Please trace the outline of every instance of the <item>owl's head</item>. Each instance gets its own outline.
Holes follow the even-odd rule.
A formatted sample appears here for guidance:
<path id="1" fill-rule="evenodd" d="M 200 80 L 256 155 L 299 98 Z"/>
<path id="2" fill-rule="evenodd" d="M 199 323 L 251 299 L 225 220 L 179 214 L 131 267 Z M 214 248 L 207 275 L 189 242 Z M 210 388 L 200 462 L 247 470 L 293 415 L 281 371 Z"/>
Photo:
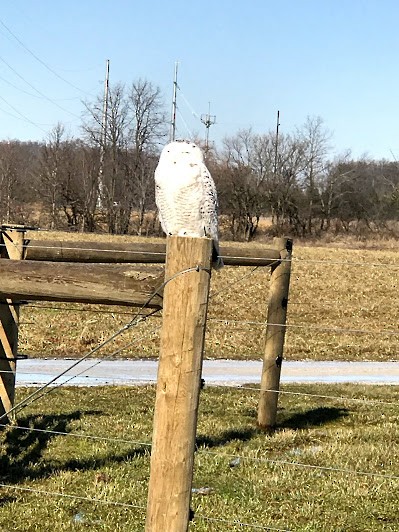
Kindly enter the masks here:
<path id="1" fill-rule="evenodd" d="M 176 163 L 181 162 L 194 163 L 199 163 L 204 162 L 204 158 L 202 150 L 194 143 L 190 141 L 184 140 L 178 140 L 170 143 L 166 145 L 163 149 L 160 157 Z"/>

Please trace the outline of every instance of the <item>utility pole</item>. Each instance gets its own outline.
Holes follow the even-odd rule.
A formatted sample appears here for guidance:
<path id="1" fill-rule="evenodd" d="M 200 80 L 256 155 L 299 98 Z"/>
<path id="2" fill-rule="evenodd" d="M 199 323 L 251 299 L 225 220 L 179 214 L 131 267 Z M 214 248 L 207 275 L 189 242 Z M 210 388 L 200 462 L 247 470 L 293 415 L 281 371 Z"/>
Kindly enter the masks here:
<path id="1" fill-rule="evenodd" d="M 170 137 L 170 142 L 175 141 L 176 133 L 176 122 L 177 100 L 177 90 L 178 86 L 177 81 L 178 66 L 178 62 L 176 62 L 175 65 L 174 78 L 173 85 L 173 89 L 172 112 L 171 122 Z"/>
<path id="2" fill-rule="evenodd" d="M 98 191 L 99 193 L 97 203 L 97 207 L 102 208 L 103 184 L 104 162 L 106 141 L 107 127 L 108 104 L 109 82 L 109 72 L 110 62 L 108 59 L 106 62 L 106 72 L 104 85 L 103 109 L 101 126 L 100 147 L 99 173 L 98 176 Z"/>
<path id="3" fill-rule="evenodd" d="M 216 123 L 216 116 L 214 115 L 210 115 L 210 102 L 208 102 L 208 114 L 204 115 L 205 114 L 201 115 L 201 122 L 205 125 L 206 129 L 205 150 L 205 154 L 206 156 L 209 150 L 209 130 L 210 126 Z"/>
<path id="4" fill-rule="evenodd" d="M 280 121 L 279 123 L 280 116 L 280 112 L 278 109 L 277 114 L 277 122 L 276 129 L 275 148 L 274 167 L 274 176 L 277 172 L 277 167 L 278 149 L 278 141 L 279 131 Z"/>

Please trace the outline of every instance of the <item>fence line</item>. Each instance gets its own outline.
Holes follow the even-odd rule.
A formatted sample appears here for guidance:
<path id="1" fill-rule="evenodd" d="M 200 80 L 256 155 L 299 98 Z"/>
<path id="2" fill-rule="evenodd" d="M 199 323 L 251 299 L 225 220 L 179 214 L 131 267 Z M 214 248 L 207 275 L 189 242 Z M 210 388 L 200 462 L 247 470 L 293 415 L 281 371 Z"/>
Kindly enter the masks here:
<path id="1" fill-rule="evenodd" d="M 137 505 L 115 501 L 109 501 L 96 498 L 85 497 L 76 495 L 57 492 L 52 491 L 40 490 L 32 488 L 20 486 L 4 484 L 5 483 L 0 483 L 0 487 L 4 488 L 24 491 L 39 495 L 54 496 L 71 499 L 90 502 L 97 504 L 102 504 L 116 506 L 120 506 L 128 508 L 132 508 L 136 509 L 145 510 L 146 508 L 145 506 Z"/>
<path id="2" fill-rule="evenodd" d="M 334 333 L 341 333 L 364 334 L 399 335 L 399 331 L 387 330 L 378 330 L 356 329 L 345 328 L 335 327 L 326 327 L 314 325 L 289 323 L 287 324 L 279 324 L 247 320 L 236 320 L 213 318 L 209 318 L 208 321 L 224 323 L 227 325 L 232 324 L 238 324 L 253 325 L 265 327 L 269 325 L 277 325 L 288 329 L 295 328 L 305 328 L 322 331 Z"/>
<path id="3" fill-rule="evenodd" d="M 291 466 L 347 474 L 355 476 L 359 475 L 382 478 L 388 480 L 399 480 L 399 476 L 373 472 L 358 471 L 349 469 L 314 465 L 288 461 L 212 452 L 201 449 L 198 452 L 215 456 L 255 461 L 272 464 L 278 466 Z M 145 510 L 145 506 L 138 506 L 131 504 L 72 495 L 4 484 L 0 484 L 1 487 L 28 491 L 40 495 L 47 495 L 58 496 L 97 503 L 134 508 Z M 361 329 L 336 328 L 298 324 L 288 324 L 284 326 L 291 329 L 296 328 L 302 329 L 306 328 L 334 333 L 398 335 L 399 331 L 372 331 Z M 370 404 L 396 406 L 397 403 L 376 401 L 366 399 L 303 393 L 280 390 L 263 390 L 277 393 L 297 395 Z M 152 444 L 127 440 L 54 431 L 16 426 L 10 427 L 12 428 L 50 433 L 56 435 L 79 437 L 97 440 L 150 446 Z M 385 263 L 375 263 L 317 260 L 297 259 L 293 258 L 294 262 L 316 263 L 332 265 L 383 267 L 398 268 L 399 264 Z M 284 532 L 290 532 L 286 530 L 254 524 L 226 520 L 195 514 L 195 517 L 211 522 L 219 522 L 229 526 L 236 526 L 267 530 L 272 530 Z M 265 322 L 214 319 L 210 318 L 209 321 L 220 322 L 229 324 L 242 324 L 259 326 L 276 325 Z M 87 354 L 65 371 L 68 371 L 96 351 L 110 342 L 115 337 L 111 337 L 105 342 Z M 227 388 L 234 388 L 259 392 L 262 389 L 243 386 L 222 385 Z M 258 266 L 227 287 L 228 289 L 255 272 L 260 267 Z M 87 311 L 111 314 L 131 314 L 126 312 L 120 312 L 93 310 L 88 309 Z M 100 250 L 105 252 L 120 253 L 135 253 L 127 250 Z M 139 339 L 117 350 L 114 355 L 129 347 L 141 340 Z M 66 382 L 71 381 L 89 370 L 85 369 L 81 372 L 70 377 Z M 94 363 L 89 369 L 104 361 L 113 359 L 106 358 Z M 82 311 L 87 309 L 57 309 L 53 310 L 61 310 Z M 45 385 L 46 387 L 55 380 L 66 373 L 64 372 Z M 223 289 L 211 295 L 212 298 L 226 290 Z M 153 314 L 145 314 L 144 320 Z M 67 384 L 64 382 L 57 385 L 56 387 Z M 63 249 L 81 249 L 76 247 Z M 43 397 L 46 392 L 36 398 Z"/>
<path id="4" fill-rule="evenodd" d="M 11 414 L 20 410 L 31 404 L 51 391 L 74 378 L 73 376 L 63 383 L 58 384 L 58 386 L 49 389 L 49 386 L 72 369 L 82 362 L 107 345 L 123 333 L 160 310 L 156 309 L 144 317 L 140 315 L 142 311 L 161 290 L 170 282 L 182 275 L 192 272 L 198 272 L 202 270 L 209 271 L 209 270 L 199 265 L 184 269 L 176 273 L 164 281 L 150 296 L 147 300 L 137 311 L 134 316 L 130 321 L 101 343 L 81 357 L 65 370 L 60 373 L 48 382 L 37 389 L 29 395 L 23 400 L 13 406 L 10 410 L 6 412 L 0 417 L 0 421 Z M 93 367 L 101 362 L 97 360 Z M 121 352 L 125 346 L 116 351 Z"/>
<path id="5" fill-rule="evenodd" d="M 349 261 L 324 260 L 320 259 L 307 259 L 293 256 L 292 259 L 279 259 L 279 262 L 283 261 L 287 261 L 308 263 L 336 265 L 357 266 L 378 267 L 382 266 L 386 267 L 399 268 L 399 263 L 385 262 Z M 101 253 L 123 254 L 142 255 L 143 251 L 112 249 L 104 249 L 100 248 Z M 73 247 L 63 246 L 61 250 L 76 251 L 87 251 L 98 252 L 99 248 L 77 247 L 79 246 Z M 54 249 L 54 246 L 47 245 L 43 244 L 44 245 L 35 245 L 35 249 Z M 271 260 L 276 261 L 275 257 L 266 257 L 250 257 L 254 260 Z M 240 259 L 249 258 L 244 256 L 229 256 L 229 258 L 238 260 Z M 159 252 L 151 251 L 151 255 L 165 255 L 165 252 Z M 0 244 L 0 248 L 5 246 L 5 244 Z M 130 244 L 134 246 L 134 242 Z"/>
<path id="6" fill-rule="evenodd" d="M 271 464 L 279 466 L 291 466 L 313 470 L 317 470 L 347 474 L 355 476 L 365 476 L 381 478 L 387 480 L 399 480 L 399 475 L 393 475 L 385 473 L 381 473 L 370 471 L 362 471 L 351 469 L 341 468 L 330 466 L 324 466 L 276 459 L 253 457 L 247 455 L 228 453 L 220 453 L 197 447 L 196 450 L 197 454 L 208 455 L 219 458 L 225 458 L 230 460 L 235 459 L 254 461 L 267 464 Z M 87 435 L 76 433 L 72 433 L 42 429 L 31 427 L 24 427 L 16 425 L 17 426 L 8 426 L 9 429 L 16 429 L 26 431 L 44 433 L 60 436 L 68 436 L 85 439 L 90 439 L 98 441 L 105 441 L 113 443 L 123 443 L 151 447 L 151 443 L 132 440 L 128 440 L 117 438 L 110 438 L 99 436 Z M 3 427 L 7 427 L 7 425 L 0 424 Z"/>
<path id="7" fill-rule="evenodd" d="M 385 405 L 388 406 L 397 406 L 398 402 L 382 401 L 364 398 L 353 398 L 341 396 L 337 396 L 320 394 L 315 394 L 303 392 L 297 392 L 285 390 L 263 390 L 259 387 L 251 387 L 244 385 L 234 385 L 226 384 L 220 386 L 230 388 L 235 388 L 245 390 L 254 391 L 258 392 L 263 391 L 271 392 L 284 395 L 293 395 L 298 396 L 332 400 L 347 402 L 361 403 L 370 405 L 381 406 Z M 309 383 L 313 385 L 318 383 Z M 325 384 L 324 382 L 319 384 Z"/>
<path id="8" fill-rule="evenodd" d="M 274 465 L 291 466 L 308 469 L 325 471 L 348 474 L 355 476 L 367 476 L 386 479 L 387 480 L 399 480 L 399 475 L 391 475 L 383 473 L 368 472 L 349 469 L 326 466 L 322 466 L 297 462 L 293 462 L 286 460 L 277 460 L 266 458 L 262 458 L 226 453 L 219 453 L 202 449 L 197 449 L 198 454 L 209 454 L 218 457 L 233 459 L 239 459 L 252 461 L 256 461 L 262 463 L 269 463 Z"/>
<path id="9" fill-rule="evenodd" d="M 137 315 L 129 322 L 119 329 L 107 339 L 84 355 L 68 367 L 68 368 L 57 375 L 48 382 L 33 392 L 24 399 L 15 405 L 7 412 L 0 417 L 0 421 L 9 415 L 10 413 L 18 411 L 24 408 L 40 398 L 46 393 L 40 393 L 45 390 L 52 390 L 55 388 L 47 388 L 62 376 L 82 362 L 107 345 L 124 332 L 138 323 L 147 319 L 150 315 L 144 317 Z M 151 296 L 151 300 L 155 296 L 158 290 Z M 153 313 L 157 312 L 160 309 L 155 309 Z M 72 376 L 67 382 L 76 376 Z"/>
<path id="10" fill-rule="evenodd" d="M 322 394 L 317 394 L 305 392 L 298 392 L 280 389 L 279 390 L 267 389 L 259 387 L 252 387 L 245 384 L 227 384 L 223 383 L 213 384 L 212 383 L 207 386 L 218 388 L 228 388 L 246 391 L 265 392 L 270 392 L 285 395 L 292 395 L 302 397 L 306 397 L 339 401 L 346 402 L 361 403 L 369 405 L 384 406 L 397 406 L 397 402 L 375 400 L 366 398 L 355 398 Z M 116 377 L 112 376 L 109 380 L 116 381 L 121 381 L 128 386 L 131 383 L 137 383 L 141 385 L 152 385 L 157 383 L 156 378 L 124 377 Z M 84 372 L 89 371 L 94 365 L 89 368 L 86 368 L 76 375 L 72 375 L 68 382 L 78 377 L 97 378 L 104 378 L 102 377 L 97 377 Z M 307 384 L 311 385 L 322 384 L 326 383 L 311 382 L 313 383 L 293 383 L 291 384 L 303 385 Z M 97 365 L 104 361 L 113 361 L 115 360 L 107 357 L 96 362 Z M 51 389 L 57 388 L 65 385 L 65 382 Z M 23 375 L 28 375 L 31 373 L 25 372 L 18 372 Z M 0 373 L 13 373 L 8 371 L 0 371 Z M 26 387 L 30 387 L 28 384 Z"/>
<path id="11" fill-rule="evenodd" d="M 17 429 L 18 430 L 30 432 L 36 432 L 48 434 L 56 436 L 68 436 L 77 438 L 84 439 L 99 441 L 103 441 L 113 443 L 120 443 L 132 445 L 146 446 L 151 447 L 151 443 L 120 438 L 112 438 L 103 436 L 99 436 L 86 434 L 82 434 L 74 432 L 57 431 L 46 429 L 42 429 L 34 427 L 26 427 L 18 425 L 0 424 L 0 427 L 7 428 L 11 430 Z"/>
<path id="12" fill-rule="evenodd" d="M 256 524 L 246 523 L 240 521 L 232 520 L 228 520 L 206 516 L 199 514 L 195 513 L 195 518 L 199 518 L 205 521 L 217 523 L 222 523 L 225 525 L 238 527 L 243 528 L 243 527 L 255 529 L 266 530 L 278 532 L 294 532 L 290 529 L 284 529 L 266 526 Z"/>
<path id="13" fill-rule="evenodd" d="M 135 509 L 144 511 L 146 510 L 146 506 L 116 501 L 112 501 L 75 495 L 52 491 L 42 490 L 26 487 L 1 483 L 0 482 L 0 487 L 7 489 L 10 489 L 27 492 L 40 496 L 51 496 L 86 502 L 90 502 L 94 504 L 100 504 Z M 204 520 L 211 522 L 218 522 L 232 526 L 248 527 L 256 529 L 270 530 L 277 532 L 291 532 L 290 530 L 264 526 L 255 524 L 246 523 L 238 521 L 231 521 L 204 516 L 200 514 L 195 514 L 195 516 Z"/>
<path id="14" fill-rule="evenodd" d="M 288 329 L 295 329 L 295 328 L 315 330 L 332 333 L 357 334 L 399 335 L 399 331 L 391 330 L 379 330 L 357 329 L 338 327 L 328 327 L 305 324 L 288 323 L 284 324 L 277 324 L 281 327 L 284 327 Z M 235 326 L 244 325 L 252 325 L 261 327 L 265 327 L 269 325 L 277 325 L 275 324 L 264 321 L 246 320 L 238 320 L 226 318 L 208 318 L 207 321 L 210 322 L 224 323 L 226 325 L 231 325 Z M 82 309 L 49 307 L 42 307 L 38 306 L 35 308 L 46 308 L 52 310 L 79 312 L 86 312 L 123 315 L 131 315 L 131 313 L 114 311 Z M 34 325 L 34 322 L 20 322 L 19 325 Z M 145 317 L 151 315 L 151 313 L 139 314 Z M 154 317 L 160 318 L 162 314 L 158 314 Z"/>
<path id="15" fill-rule="evenodd" d="M 319 260 L 315 259 L 304 259 L 297 257 L 292 257 L 292 263 L 312 263 L 316 264 L 337 265 L 352 266 L 379 267 L 383 266 L 393 268 L 399 268 L 399 263 L 388 263 L 384 262 L 376 263 L 364 261 L 359 262 L 345 261 L 324 260 L 320 259 Z"/>

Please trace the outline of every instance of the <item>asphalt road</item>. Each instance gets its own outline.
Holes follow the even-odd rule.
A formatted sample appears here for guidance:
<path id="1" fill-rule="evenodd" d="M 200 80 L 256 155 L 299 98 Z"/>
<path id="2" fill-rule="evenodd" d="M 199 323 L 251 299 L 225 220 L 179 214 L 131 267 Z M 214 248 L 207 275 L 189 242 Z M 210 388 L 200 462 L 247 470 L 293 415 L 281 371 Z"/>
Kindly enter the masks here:
<path id="1" fill-rule="evenodd" d="M 394 384 L 399 385 L 399 362 L 340 362 L 284 361 L 282 366 L 281 383 L 342 383 L 346 382 L 368 384 Z M 98 359 L 87 359 L 68 371 L 56 381 L 56 384 L 62 383 L 84 386 L 128 384 L 135 385 L 156 382 L 157 360 L 128 360 L 102 361 Z M 208 385 L 240 385 L 260 382 L 262 362 L 256 361 L 205 360 L 203 366 L 203 377 Z M 48 382 L 54 377 L 72 366 L 77 360 L 33 359 L 17 361 L 17 386 L 39 386 Z"/>

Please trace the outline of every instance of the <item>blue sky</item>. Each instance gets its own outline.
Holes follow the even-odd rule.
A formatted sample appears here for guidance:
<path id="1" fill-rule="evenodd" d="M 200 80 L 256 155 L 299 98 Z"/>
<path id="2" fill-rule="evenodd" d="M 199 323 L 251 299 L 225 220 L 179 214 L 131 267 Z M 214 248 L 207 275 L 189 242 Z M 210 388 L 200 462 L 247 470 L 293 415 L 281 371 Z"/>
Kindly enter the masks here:
<path id="1" fill-rule="evenodd" d="M 42 140 L 58 121 L 63 122 L 71 135 L 79 137 L 83 99 L 91 100 L 102 91 L 106 59 L 110 59 L 110 81 L 129 84 L 141 77 L 161 87 L 169 115 L 171 103 L 174 62 L 179 61 L 178 136 L 186 137 L 191 133 L 206 134 L 198 116 L 208 112 L 208 101 L 217 123 L 210 128 L 210 138 L 219 143 L 224 136 L 234 134 L 241 128 L 252 127 L 255 132 L 275 130 L 276 114 L 280 109 L 281 132 L 289 133 L 305 122 L 307 116 L 321 116 L 333 134 L 331 143 L 337 154 L 351 148 L 354 158 L 366 154 L 372 158 L 399 159 L 399 67 L 399 3 L 395 0 L 255 0 L 240 1 L 216 0 L 189 1 L 135 0 L 14 0 L 3 3 L 0 15 L 0 139 Z"/>

